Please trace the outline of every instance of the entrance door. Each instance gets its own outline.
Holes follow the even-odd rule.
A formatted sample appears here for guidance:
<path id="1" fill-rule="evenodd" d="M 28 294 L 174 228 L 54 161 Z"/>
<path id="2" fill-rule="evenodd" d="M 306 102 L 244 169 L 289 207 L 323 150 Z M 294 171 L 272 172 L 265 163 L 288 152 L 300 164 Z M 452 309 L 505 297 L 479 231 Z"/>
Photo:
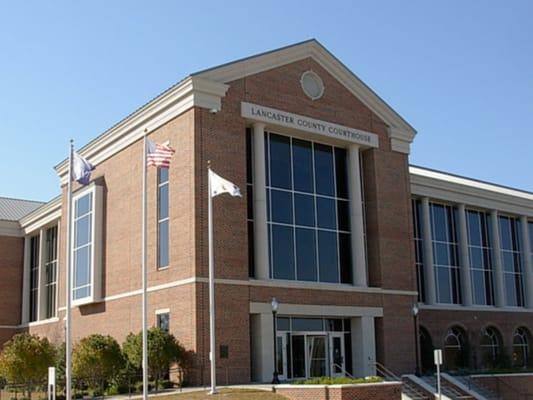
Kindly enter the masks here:
<path id="1" fill-rule="evenodd" d="M 319 377 L 327 375 L 326 367 L 327 363 L 326 340 L 326 336 L 324 335 L 314 336 L 316 335 L 308 335 L 307 338 L 307 348 L 308 370 L 307 377 Z"/>
<path id="2" fill-rule="evenodd" d="M 280 381 L 284 381 L 287 380 L 287 335 L 283 333 L 278 333 L 276 338 L 277 340 L 277 346 L 276 363 L 277 361 L 276 370 Z"/>
<path id="3" fill-rule="evenodd" d="M 345 355 L 344 337 L 344 333 L 330 333 L 329 342 L 329 351 L 330 373 L 332 377 L 345 377 L 345 360 L 344 353 Z"/>

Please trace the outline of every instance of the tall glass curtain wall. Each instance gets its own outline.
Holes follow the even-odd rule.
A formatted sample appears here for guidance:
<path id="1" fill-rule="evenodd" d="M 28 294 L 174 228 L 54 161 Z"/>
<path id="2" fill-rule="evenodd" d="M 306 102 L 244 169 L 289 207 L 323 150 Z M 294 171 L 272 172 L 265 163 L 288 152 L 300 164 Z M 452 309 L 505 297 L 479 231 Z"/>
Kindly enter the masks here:
<path id="1" fill-rule="evenodd" d="M 462 304 L 459 255 L 458 208 L 450 205 L 430 203 L 430 220 L 437 303 L 446 304 Z M 467 242 L 470 267 L 473 305 L 495 305 L 495 289 L 494 250 L 492 242 L 491 215 L 487 212 L 467 208 L 465 217 L 467 226 Z M 506 306 L 524 307 L 523 269 L 520 219 L 508 216 L 499 216 L 498 221 L 501 257 L 503 270 L 503 280 L 505 296 Z M 419 301 L 424 301 L 423 243 L 422 202 L 418 199 L 413 199 L 413 217 Z M 533 222 L 528 222 L 529 239 L 533 248 Z M 531 257 L 533 261 L 533 249 Z"/>
<path id="2" fill-rule="evenodd" d="M 327 282 L 334 283 L 352 283 L 351 262 L 350 227 L 346 155 L 346 149 L 271 133 L 265 133 L 266 163 L 267 211 L 269 242 L 270 276 L 274 279 Z M 249 233 L 253 235 L 252 164 L 250 135 L 248 133 L 248 215 Z M 249 240 L 250 245 L 249 254 L 253 254 L 253 240 Z M 253 263 L 249 273 L 253 274 Z"/>

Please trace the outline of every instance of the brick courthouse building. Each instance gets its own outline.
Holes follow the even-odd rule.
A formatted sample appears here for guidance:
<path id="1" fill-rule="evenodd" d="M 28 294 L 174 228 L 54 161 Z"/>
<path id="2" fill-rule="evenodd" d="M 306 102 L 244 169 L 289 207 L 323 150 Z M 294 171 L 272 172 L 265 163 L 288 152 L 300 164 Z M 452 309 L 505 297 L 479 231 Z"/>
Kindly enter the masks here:
<path id="1" fill-rule="evenodd" d="M 195 356 L 192 379 L 196 384 L 209 380 L 207 205 L 207 165 L 242 188 L 243 200 L 221 195 L 214 200 L 218 371 L 222 382 L 270 381 L 274 367 L 272 297 L 280 301 L 276 336 L 281 379 L 350 373 L 359 376 L 373 374 L 376 360 L 398 374 L 431 367 L 432 347 L 444 348 L 446 368 L 490 368 L 506 358 L 517 367 L 528 365 L 533 321 L 533 194 L 526 192 L 409 165 L 409 153 L 416 131 L 318 42 L 311 40 L 190 75 L 81 148 L 79 153 L 97 166 L 89 186 L 74 186 L 73 295 L 73 333 L 75 340 L 95 332 L 113 335 L 120 343 L 129 332 L 141 330 L 141 206 L 142 136 L 146 128 L 152 141 L 167 142 L 177 150 L 169 170 L 148 170 L 148 198 L 149 322 L 169 329 Z M 62 195 L 45 204 L 0 198 L 0 344 L 17 332 L 29 331 L 57 342 L 64 340 L 65 214 L 67 161 L 55 166 L 62 185 Z M 417 305 L 419 312 L 415 319 L 412 306 Z"/>

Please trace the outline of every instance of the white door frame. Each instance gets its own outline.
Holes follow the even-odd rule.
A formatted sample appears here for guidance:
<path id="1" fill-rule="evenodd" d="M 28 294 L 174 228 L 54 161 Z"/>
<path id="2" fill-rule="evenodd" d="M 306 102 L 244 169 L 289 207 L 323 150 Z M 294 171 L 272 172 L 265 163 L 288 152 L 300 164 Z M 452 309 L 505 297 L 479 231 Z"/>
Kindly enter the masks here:
<path id="1" fill-rule="evenodd" d="M 287 341 L 287 332 L 277 332 L 276 338 L 277 342 L 276 342 L 278 347 L 280 344 L 278 340 L 281 338 L 282 361 L 282 371 L 278 371 L 278 377 L 280 381 L 286 381 L 288 376 L 287 371 L 288 366 Z M 276 362 L 277 360 L 277 353 L 276 355 Z M 276 367 L 277 369 L 277 364 Z"/>
<path id="2" fill-rule="evenodd" d="M 344 333 L 342 332 L 329 332 L 328 347 L 328 351 L 329 371 L 331 377 L 345 377 L 346 365 L 345 339 Z M 334 365 L 335 361 L 333 353 L 334 346 L 333 345 L 334 338 L 339 338 L 340 340 L 341 351 L 342 363 L 340 364 L 341 370 L 340 372 L 335 372 L 335 367 Z"/>

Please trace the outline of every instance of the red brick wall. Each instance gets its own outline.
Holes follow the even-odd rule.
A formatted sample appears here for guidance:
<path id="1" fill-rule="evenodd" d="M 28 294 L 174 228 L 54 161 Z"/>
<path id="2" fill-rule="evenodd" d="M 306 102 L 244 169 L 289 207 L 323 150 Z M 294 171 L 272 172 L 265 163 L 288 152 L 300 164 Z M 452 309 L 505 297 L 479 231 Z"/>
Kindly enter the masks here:
<path id="1" fill-rule="evenodd" d="M 526 312 L 492 311 L 434 310 L 421 309 L 419 315 L 420 326 L 426 329 L 430 335 L 435 348 L 443 348 L 446 335 L 449 328 L 453 326 L 459 326 L 466 332 L 470 351 L 469 360 L 471 367 L 476 368 L 481 368 L 481 357 L 478 351 L 481 337 L 481 333 L 484 328 L 493 327 L 497 329 L 502 337 L 504 351 L 511 357 L 513 334 L 518 327 L 529 327 L 533 326 L 533 314 Z"/>
<path id="2" fill-rule="evenodd" d="M 290 385 L 285 387 L 282 385 L 276 387 L 276 392 L 292 400 L 400 400 L 402 383 L 384 383 L 382 384 L 339 385 L 326 386 L 318 385 Z"/>
<path id="3" fill-rule="evenodd" d="M 24 245 L 24 238 L 5 236 L 0 236 L 0 272 L 2 277 L 0 280 L 0 292 L 1 296 L 0 307 L 0 346 L 14 334 L 15 330 L 4 328 L 8 326 L 18 326 L 21 320 L 22 296 L 23 253 Z"/>
<path id="4" fill-rule="evenodd" d="M 508 374 L 506 375 L 482 376 L 473 376 L 472 378 L 478 383 L 490 389 L 494 393 L 499 394 L 502 398 L 502 400 L 515 400 L 521 396 L 525 399 L 533 396 L 533 374 L 520 374 L 512 375 Z"/>
<path id="5" fill-rule="evenodd" d="M 141 297 L 138 291 L 141 287 L 141 235 L 142 141 L 140 140 L 97 166 L 93 176 L 98 183 L 104 186 L 103 267 L 102 297 L 119 296 L 117 298 L 96 304 L 73 308 L 73 335 L 75 340 L 92 333 L 111 334 L 121 343 L 129 332 L 138 332 L 141 328 Z M 194 207 L 194 110 L 189 110 L 150 134 L 150 139 L 159 142 L 170 141 L 170 145 L 176 149 L 169 172 L 171 184 L 169 188 L 170 204 L 170 264 L 167 270 L 156 270 L 156 208 L 157 176 L 155 168 L 148 168 L 148 285 L 153 286 L 171 283 L 194 276 L 194 220 L 192 211 Z M 170 308 L 170 330 L 188 349 L 196 350 L 195 321 L 196 287 L 194 283 L 187 284 L 149 293 L 148 325 L 155 325 L 155 309 Z M 26 328 L 29 332 L 47 336 L 57 342 L 64 340 L 63 322 L 65 299 L 65 249 L 66 217 L 61 220 L 59 260 L 59 321 Z M 64 187 L 63 194 L 62 215 L 66 215 L 66 193 Z M 74 190 L 80 188 L 76 184 Z"/>

